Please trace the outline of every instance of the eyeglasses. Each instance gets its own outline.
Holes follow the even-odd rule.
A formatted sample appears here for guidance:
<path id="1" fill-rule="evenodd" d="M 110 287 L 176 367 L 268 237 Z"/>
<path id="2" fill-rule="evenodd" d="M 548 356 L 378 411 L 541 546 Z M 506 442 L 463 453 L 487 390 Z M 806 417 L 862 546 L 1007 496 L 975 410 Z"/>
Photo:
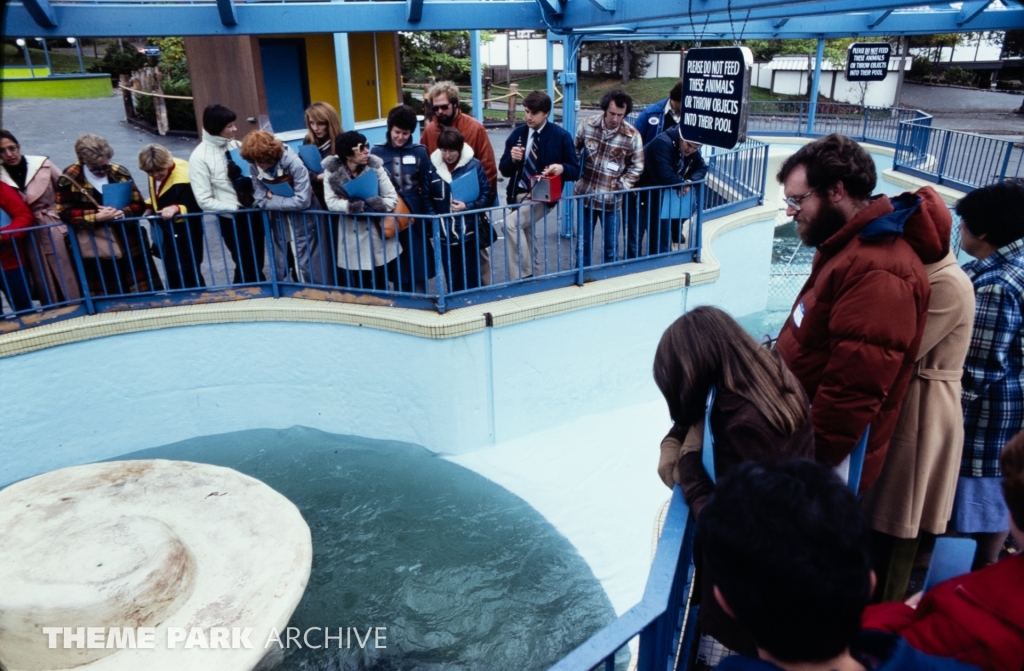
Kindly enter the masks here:
<path id="1" fill-rule="evenodd" d="M 801 211 L 802 207 L 801 202 L 814 193 L 813 189 L 800 196 L 794 197 L 787 197 L 783 199 L 783 203 L 797 211 Z"/>
<path id="2" fill-rule="evenodd" d="M 434 110 L 440 111 L 447 110 L 451 108 L 452 108 L 452 103 L 448 103 L 444 105 L 434 105 L 432 106 Z"/>
<path id="3" fill-rule="evenodd" d="M 99 166 L 87 166 L 89 171 L 96 175 L 101 175 L 107 173 L 111 167 L 109 163 Z"/>
<path id="4" fill-rule="evenodd" d="M 370 147 L 369 146 L 368 142 L 362 142 L 356 145 L 355 145 L 354 149 L 357 151 L 368 151 Z"/>

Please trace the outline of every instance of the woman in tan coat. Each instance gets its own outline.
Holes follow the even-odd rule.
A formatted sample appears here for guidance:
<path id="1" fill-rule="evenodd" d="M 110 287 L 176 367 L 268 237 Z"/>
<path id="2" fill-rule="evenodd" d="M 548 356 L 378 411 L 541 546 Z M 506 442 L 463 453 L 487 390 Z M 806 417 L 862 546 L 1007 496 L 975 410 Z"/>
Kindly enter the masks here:
<path id="1" fill-rule="evenodd" d="M 62 173 L 48 158 L 41 156 L 26 156 L 21 154 L 19 144 L 13 135 L 5 130 L 0 130 L 0 180 L 17 190 L 33 213 L 35 226 L 60 225 L 36 230 L 32 234 L 33 245 L 28 248 L 25 261 L 33 294 L 44 306 L 65 301 L 76 300 L 81 297 L 78 278 L 66 244 L 67 228 L 58 216 L 55 205 L 57 182 Z"/>
<path id="2" fill-rule="evenodd" d="M 925 266 L 931 288 L 928 316 L 915 367 L 880 476 L 864 498 L 865 511 L 872 529 L 875 570 L 880 582 L 878 592 L 883 600 L 903 600 L 921 533 L 943 534 L 951 515 L 960 464 L 964 430 L 961 403 L 961 378 L 974 322 L 975 298 L 971 282 L 950 251 L 941 261 Z"/>

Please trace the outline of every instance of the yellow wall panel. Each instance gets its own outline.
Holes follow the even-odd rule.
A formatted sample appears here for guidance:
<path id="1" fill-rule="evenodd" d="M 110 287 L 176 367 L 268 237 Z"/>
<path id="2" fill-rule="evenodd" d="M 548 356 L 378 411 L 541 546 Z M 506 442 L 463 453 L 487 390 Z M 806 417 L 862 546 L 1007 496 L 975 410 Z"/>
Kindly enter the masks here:
<path id="1" fill-rule="evenodd" d="M 378 118 L 383 115 L 378 112 L 376 73 L 374 57 L 374 35 L 370 33 L 349 33 L 348 37 L 352 78 L 352 91 L 355 111 L 356 121 L 365 121 Z"/>
<path id="2" fill-rule="evenodd" d="M 386 116 L 388 111 L 402 101 L 402 93 L 398 90 L 399 60 L 394 33 L 377 33 L 376 38 L 378 53 L 378 63 L 380 79 L 379 83 L 382 109 L 382 116 Z"/>
<path id="3" fill-rule="evenodd" d="M 325 102 L 333 106 L 337 111 L 340 107 L 338 81 L 333 36 L 329 34 L 304 35 L 306 43 L 306 55 L 310 97 L 311 102 Z"/>

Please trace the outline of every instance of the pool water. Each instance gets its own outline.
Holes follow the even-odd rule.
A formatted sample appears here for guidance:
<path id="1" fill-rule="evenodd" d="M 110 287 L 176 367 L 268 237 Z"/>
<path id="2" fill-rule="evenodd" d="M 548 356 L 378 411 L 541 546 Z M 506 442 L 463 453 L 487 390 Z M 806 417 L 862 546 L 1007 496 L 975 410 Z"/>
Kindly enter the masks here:
<path id="1" fill-rule="evenodd" d="M 433 669 L 458 670 L 546 669 L 616 617 L 605 592 L 575 548 L 526 502 L 484 477 L 411 444 L 335 435 L 295 426 L 286 430 L 255 430 L 203 437 L 129 454 L 118 459 L 176 459 L 227 466 L 265 482 L 297 505 L 312 532 L 314 556 L 309 586 L 289 625 L 304 631 L 311 627 L 360 627 L 386 627 L 386 649 L 357 647 L 323 650 L 288 648 L 277 670 Z M 310 643 L 323 642 L 311 633 Z"/>

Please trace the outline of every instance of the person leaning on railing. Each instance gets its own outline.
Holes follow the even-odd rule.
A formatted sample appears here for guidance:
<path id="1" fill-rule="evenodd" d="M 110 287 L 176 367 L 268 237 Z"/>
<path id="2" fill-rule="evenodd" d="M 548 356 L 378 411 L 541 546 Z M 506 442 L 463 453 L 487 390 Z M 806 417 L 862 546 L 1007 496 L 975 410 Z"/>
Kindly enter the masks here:
<path id="1" fill-rule="evenodd" d="M 265 233 L 261 214 L 257 212 L 243 212 L 232 214 L 235 210 L 252 208 L 254 204 L 251 180 L 230 157 L 230 152 L 241 145 L 235 138 L 237 132 L 235 112 L 221 105 L 211 104 L 205 108 L 202 121 L 203 126 L 202 141 L 190 155 L 190 178 L 197 201 L 204 211 L 217 214 L 222 237 L 235 266 L 231 283 L 237 284 L 267 281 L 263 269 L 265 257 Z"/>
<path id="2" fill-rule="evenodd" d="M 437 213 L 451 215 L 441 217 L 441 258 L 450 291 L 458 291 L 481 286 L 480 257 L 481 250 L 488 249 L 493 241 L 492 228 L 486 216 L 482 214 L 465 215 L 460 213 L 488 207 L 493 201 L 494 195 L 482 163 L 474 157 L 473 149 L 465 142 L 461 133 L 456 128 L 445 128 L 437 138 L 438 149 L 430 155 L 436 174 L 431 190 L 434 201 L 434 208 Z M 457 199 L 450 188 L 452 182 L 466 175 L 477 182 L 477 199 L 467 202 Z"/>
<path id="3" fill-rule="evenodd" d="M 370 153 L 380 158 L 399 196 L 409 211 L 416 214 L 434 214 L 429 188 L 433 169 L 426 147 L 411 140 L 417 124 L 416 112 L 408 105 L 398 105 L 388 112 L 386 143 L 374 145 Z M 412 219 L 409 227 L 397 234 L 401 249 L 397 262 L 400 271 L 398 280 L 400 291 L 423 293 L 427 292 L 427 281 L 434 278 L 436 273 L 431 227 L 428 219 Z"/>
<path id="4" fill-rule="evenodd" d="M 658 473 L 664 483 L 671 488 L 678 483 L 695 519 L 699 519 L 706 503 L 717 487 L 703 467 L 704 420 L 707 395 L 712 385 L 718 389 L 710 417 L 714 446 L 714 464 L 717 477 L 721 479 L 744 462 L 776 460 L 791 457 L 814 458 L 813 432 L 807 399 L 799 383 L 774 351 L 762 347 L 730 316 L 716 307 L 700 306 L 684 314 L 665 331 L 656 350 L 653 370 L 655 382 L 666 400 L 673 426 L 662 442 Z M 718 606 L 713 597 L 706 567 L 702 567 L 699 577 L 702 631 L 733 650 L 754 653 L 754 643 Z"/>
<path id="5" fill-rule="evenodd" d="M 147 182 L 149 197 L 146 201 L 148 215 L 155 215 L 152 220 L 154 247 L 165 265 L 168 288 L 172 289 L 206 287 L 206 283 L 200 269 L 204 252 L 203 218 L 189 181 L 189 163 L 181 159 L 175 159 L 169 150 L 158 144 L 149 144 L 141 150 L 138 158 L 139 168 L 149 176 Z"/>
<path id="6" fill-rule="evenodd" d="M 320 229 L 326 234 L 326 225 L 318 223 L 319 217 L 301 214 L 305 209 L 321 209 L 313 193 L 309 172 L 296 152 L 266 131 L 255 131 L 246 136 L 241 147 L 241 156 L 250 163 L 250 176 L 253 183 L 255 206 L 270 211 L 270 225 L 274 254 L 275 275 L 279 281 L 287 281 L 292 275 L 290 266 L 297 265 L 294 280 L 325 285 L 333 270 L 323 262 L 320 252 L 322 235 Z M 294 239 L 296 259 L 289 264 L 290 243 Z"/>
<path id="7" fill-rule="evenodd" d="M 0 182 L 0 209 L 10 218 L 10 222 L 0 229 L 0 289 L 15 312 L 33 308 L 26 275 L 22 267 L 22 260 L 25 254 L 24 245 L 20 244 L 25 235 L 15 231 L 33 226 L 32 212 L 23 201 L 16 190 L 4 183 Z M 0 305 L 0 315 L 4 311 Z"/>
<path id="8" fill-rule="evenodd" d="M 56 187 L 62 171 L 47 158 L 40 156 L 22 155 L 19 143 L 11 133 L 0 129 L 0 180 L 16 189 L 32 211 L 35 226 L 49 226 L 33 232 L 33 247 L 27 259 L 30 288 L 34 296 L 44 305 L 80 299 L 82 293 L 66 239 L 69 230 L 62 222 L 56 210 Z"/>
<path id="9" fill-rule="evenodd" d="M 681 126 L 676 126 L 660 134 L 644 147 L 644 171 L 638 183 L 639 187 L 658 186 L 672 186 L 676 189 L 661 189 L 638 192 L 638 208 L 630 207 L 627 212 L 626 237 L 626 258 L 635 258 L 640 255 L 641 243 L 646 233 L 648 255 L 670 252 L 674 246 L 686 243 L 682 228 L 699 204 L 685 200 L 692 188 L 692 183 L 705 179 L 709 170 L 700 152 L 701 144 L 683 140 Z M 669 212 L 662 211 L 662 203 L 671 208 L 671 198 L 680 199 L 689 210 L 684 216 L 669 217 Z"/>
<path id="10" fill-rule="evenodd" d="M 123 222 L 124 218 L 141 217 L 147 207 L 127 168 L 110 162 L 115 152 L 104 138 L 93 134 L 84 134 L 74 144 L 78 162 L 67 167 L 57 183 L 56 208 L 61 219 L 75 231 L 81 253 L 89 292 L 94 296 L 134 293 L 162 289 L 160 278 L 143 242 L 142 231 L 138 221 Z M 131 182 L 129 203 L 123 210 L 103 205 L 103 190 L 108 184 Z"/>
<path id="11" fill-rule="evenodd" d="M 337 241 L 338 285 L 361 289 L 389 290 L 389 283 L 397 279 L 385 267 L 398 256 L 400 245 L 396 238 L 385 240 L 381 229 L 382 217 L 356 216 L 365 213 L 383 213 L 392 211 L 397 203 L 397 195 L 380 158 L 370 155 L 368 142 L 365 136 L 355 131 L 348 131 L 338 136 L 335 141 L 336 155 L 324 160 L 325 178 L 325 196 L 328 209 L 342 213 Z M 350 196 L 346 189 L 348 183 L 368 172 L 373 171 L 377 184 L 377 195 L 364 199 Z"/>

